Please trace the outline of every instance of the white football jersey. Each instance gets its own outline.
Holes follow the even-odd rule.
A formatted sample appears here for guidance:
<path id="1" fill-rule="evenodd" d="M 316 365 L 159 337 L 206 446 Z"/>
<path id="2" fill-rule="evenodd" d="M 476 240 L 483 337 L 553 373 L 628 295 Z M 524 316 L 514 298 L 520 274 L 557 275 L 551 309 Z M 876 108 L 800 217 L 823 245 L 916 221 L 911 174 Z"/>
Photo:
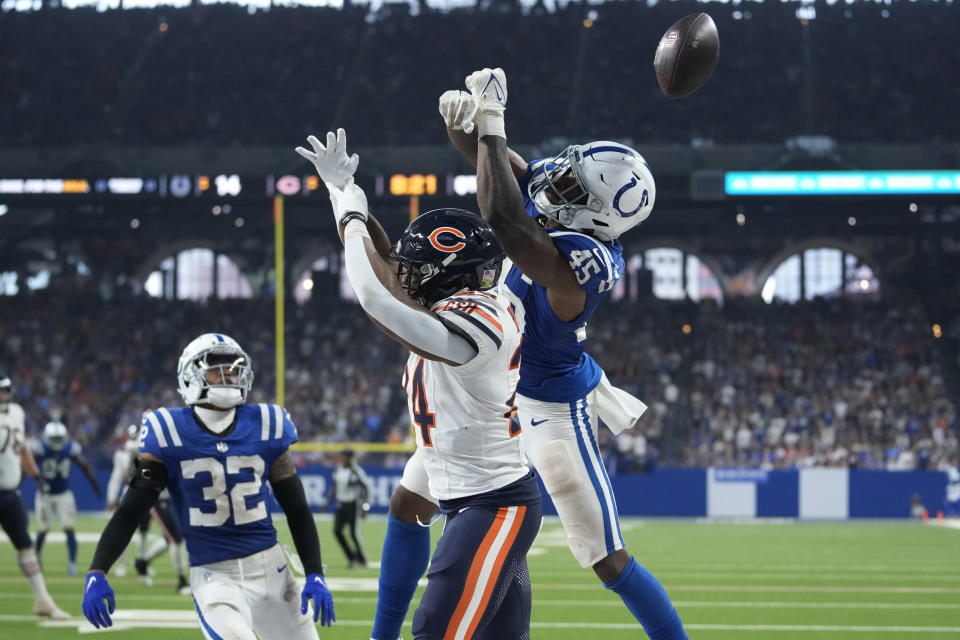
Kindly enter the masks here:
<path id="1" fill-rule="evenodd" d="M 0 405 L 0 490 L 9 490 L 16 489 L 20 484 L 22 472 L 21 465 L 21 452 L 25 444 L 24 411 L 19 404 L 11 402 Z"/>
<path id="2" fill-rule="evenodd" d="M 408 395 L 408 407 L 429 480 L 430 493 L 435 499 L 448 500 L 484 493 L 503 487 L 525 476 L 529 470 L 520 448 L 514 421 L 516 388 L 519 378 L 520 348 L 522 333 L 506 298 L 496 288 L 485 292 L 470 291 L 454 295 L 435 304 L 432 309 L 449 329 L 476 345 L 479 354 L 467 364 L 456 366 L 425 359 L 412 352 L 404 369 L 403 385 Z"/>

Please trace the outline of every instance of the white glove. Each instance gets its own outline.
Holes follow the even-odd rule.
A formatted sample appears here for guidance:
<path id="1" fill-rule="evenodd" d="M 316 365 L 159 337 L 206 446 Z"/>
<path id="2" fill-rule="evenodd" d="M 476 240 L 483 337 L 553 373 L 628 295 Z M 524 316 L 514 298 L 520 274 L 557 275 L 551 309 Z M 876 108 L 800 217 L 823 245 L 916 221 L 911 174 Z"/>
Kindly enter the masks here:
<path id="1" fill-rule="evenodd" d="M 330 198 L 335 218 L 339 224 L 345 225 L 353 219 L 359 220 L 365 224 L 369 215 L 367 199 L 363 190 L 355 184 L 354 179 L 351 177 L 346 180 L 346 184 L 341 188 L 328 183 Z"/>
<path id="2" fill-rule="evenodd" d="M 504 121 L 504 114 L 507 98 L 506 77 L 502 69 L 498 68 L 494 69 L 485 68 L 471 74 L 466 78 L 465 83 L 477 104 L 477 110 L 474 118 L 478 131 L 478 136 L 495 135 L 506 139 Z"/>
<path id="3" fill-rule="evenodd" d="M 328 132 L 326 136 L 326 147 L 314 136 L 309 136 L 307 140 L 313 148 L 313 153 L 302 147 L 295 148 L 297 153 L 313 163 L 320 177 L 328 188 L 336 187 L 343 188 L 356 171 L 360 159 L 356 153 L 348 157 L 346 153 L 346 135 L 344 129 L 339 128 L 336 133 Z"/>
<path id="4" fill-rule="evenodd" d="M 443 93 L 439 100 L 439 110 L 448 129 L 459 131 L 469 134 L 474 130 L 474 119 L 477 109 L 476 102 L 471 94 L 462 90 L 448 90 Z"/>

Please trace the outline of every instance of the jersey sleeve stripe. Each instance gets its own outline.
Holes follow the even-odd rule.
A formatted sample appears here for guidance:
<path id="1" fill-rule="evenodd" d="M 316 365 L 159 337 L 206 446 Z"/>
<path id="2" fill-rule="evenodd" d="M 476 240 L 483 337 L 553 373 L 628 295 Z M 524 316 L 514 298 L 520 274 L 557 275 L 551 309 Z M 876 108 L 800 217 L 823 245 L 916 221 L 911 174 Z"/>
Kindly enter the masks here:
<path id="1" fill-rule="evenodd" d="M 486 324 L 470 315 L 459 310 L 452 310 L 451 312 L 456 315 L 465 319 L 485 333 L 495 344 L 498 350 L 501 346 L 502 342 L 499 336 L 492 331 Z"/>
<path id="2" fill-rule="evenodd" d="M 469 301 L 476 305 L 480 308 L 486 309 L 490 313 L 495 316 L 497 315 L 497 311 L 493 306 L 486 302 L 481 301 L 474 298 Z"/>
<path id="3" fill-rule="evenodd" d="M 497 314 L 491 315 L 485 311 L 478 307 L 471 312 L 479 315 L 495 326 L 498 331 L 502 334 L 503 330 L 502 326 L 494 316 Z"/>
<path id="4" fill-rule="evenodd" d="M 159 446 L 163 448 L 168 446 L 163 430 L 158 420 L 155 412 L 149 412 L 145 418 L 155 435 Z"/>
<path id="5" fill-rule="evenodd" d="M 281 407 L 278 405 L 270 405 L 273 411 L 274 417 L 275 431 L 274 438 L 278 439 L 282 439 L 283 429 L 283 417 L 281 413 Z"/>
<path id="6" fill-rule="evenodd" d="M 182 446 L 182 441 L 177 430 L 173 417 L 166 408 L 161 408 L 156 411 L 165 425 L 169 432 L 173 445 L 178 447 Z"/>
<path id="7" fill-rule="evenodd" d="M 262 403 L 258 405 L 260 411 L 261 427 L 261 440 L 265 441 L 269 439 L 270 429 L 270 418 L 268 414 L 268 405 Z"/>
<path id="8" fill-rule="evenodd" d="M 508 312 L 510 316 L 513 321 L 518 332 L 521 332 L 519 325 L 514 309 L 514 306 L 511 302 L 507 307 Z"/>
<path id="9" fill-rule="evenodd" d="M 466 341 L 479 353 L 479 348 L 474 339 L 469 333 L 452 321 L 444 317 L 443 313 L 436 316 L 444 326 L 452 333 L 461 337 Z M 407 378 L 408 376 L 407 367 L 405 364 L 403 383 L 404 390 L 407 386 Z"/>

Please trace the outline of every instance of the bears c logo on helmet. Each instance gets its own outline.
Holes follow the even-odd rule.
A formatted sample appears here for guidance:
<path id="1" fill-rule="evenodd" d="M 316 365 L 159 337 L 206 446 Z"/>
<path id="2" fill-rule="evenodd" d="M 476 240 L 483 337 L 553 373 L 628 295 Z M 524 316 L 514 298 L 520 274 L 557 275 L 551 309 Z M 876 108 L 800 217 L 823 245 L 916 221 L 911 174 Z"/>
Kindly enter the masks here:
<path id="1" fill-rule="evenodd" d="M 439 227 L 430 234 L 428 238 L 432 246 L 438 250 L 449 253 L 453 253 L 461 250 L 465 248 L 467 244 L 458 241 L 453 244 L 444 244 L 439 239 L 440 234 L 444 233 L 448 233 L 458 238 L 464 239 L 467 237 L 459 230 L 452 227 Z"/>

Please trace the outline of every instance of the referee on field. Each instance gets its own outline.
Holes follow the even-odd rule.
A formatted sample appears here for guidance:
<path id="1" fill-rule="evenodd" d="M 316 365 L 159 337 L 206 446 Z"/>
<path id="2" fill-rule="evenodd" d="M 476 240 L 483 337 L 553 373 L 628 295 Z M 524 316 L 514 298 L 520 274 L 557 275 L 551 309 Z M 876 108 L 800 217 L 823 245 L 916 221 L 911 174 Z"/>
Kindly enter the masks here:
<path id="1" fill-rule="evenodd" d="M 334 533 L 348 561 L 348 567 L 367 567 L 361 531 L 361 519 L 369 508 L 367 501 L 370 491 L 369 479 L 360 466 L 356 463 L 353 450 L 346 447 L 341 453 L 341 465 L 336 468 L 333 473 L 332 491 L 326 501 L 325 506 L 335 499 L 339 502 L 335 512 Z M 349 527 L 352 547 L 343 533 L 344 527 Z"/>

